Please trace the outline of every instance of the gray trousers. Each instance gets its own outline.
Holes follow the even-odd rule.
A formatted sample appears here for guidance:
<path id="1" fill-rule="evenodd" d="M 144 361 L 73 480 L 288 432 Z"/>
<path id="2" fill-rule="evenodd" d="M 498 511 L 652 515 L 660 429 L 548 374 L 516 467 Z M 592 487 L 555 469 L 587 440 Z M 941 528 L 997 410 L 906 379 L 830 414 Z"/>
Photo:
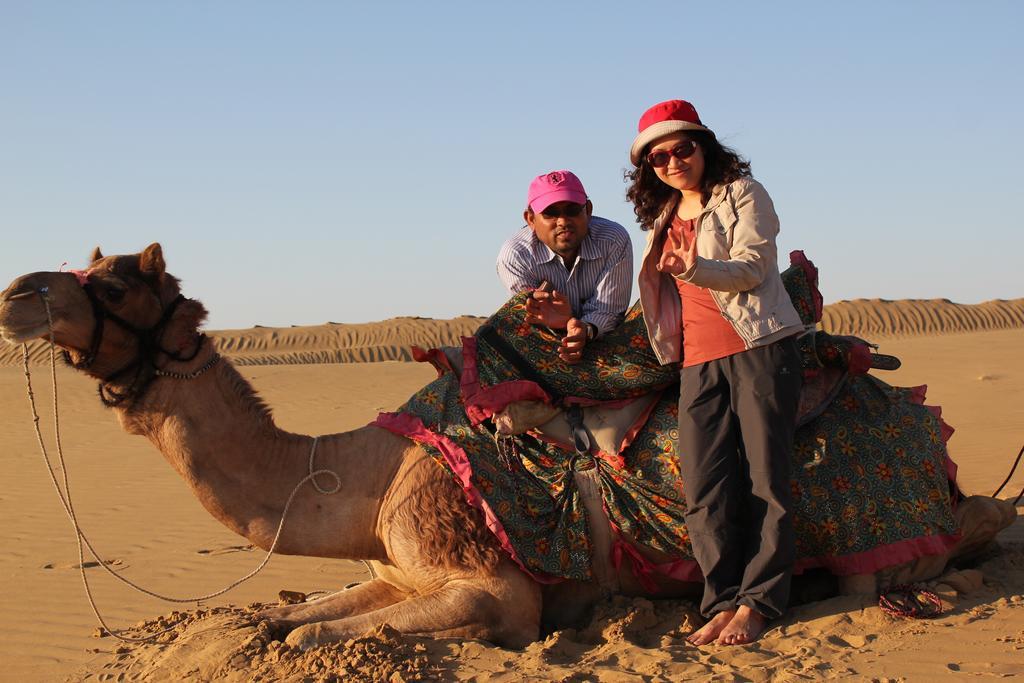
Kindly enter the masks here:
<path id="1" fill-rule="evenodd" d="M 679 456 L 687 506 L 686 521 L 694 554 L 706 580 L 700 612 L 706 616 L 744 604 L 771 619 L 780 616 L 787 606 L 795 551 L 790 499 L 790 462 L 802 376 L 801 361 L 794 337 L 681 370 L 679 410 Z"/>

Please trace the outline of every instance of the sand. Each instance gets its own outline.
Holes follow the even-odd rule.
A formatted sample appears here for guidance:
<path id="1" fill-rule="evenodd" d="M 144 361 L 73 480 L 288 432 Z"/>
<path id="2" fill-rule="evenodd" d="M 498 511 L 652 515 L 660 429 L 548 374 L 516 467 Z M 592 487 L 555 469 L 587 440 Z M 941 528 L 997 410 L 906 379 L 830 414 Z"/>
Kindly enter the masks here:
<path id="1" fill-rule="evenodd" d="M 481 642 L 401 636 L 385 628 L 354 641 L 300 655 L 245 619 L 257 602 L 274 603 L 279 590 L 335 590 L 366 577 L 364 566 L 354 562 L 275 556 L 261 574 L 226 595 L 202 603 L 172 605 L 129 590 L 94 566 L 87 569 L 96 603 L 112 628 L 171 629 L 164 643 L 130 647 L 96 634 L 98 625 L 83 592 L 72 530 L 56 498 L 33 434 L 18 349 L 0 349 L 0 444 L 0 500 L 3 592 L 0 602 L 0 680 L 304 680 L 417 680 L 674 680 L 711 677 L 732 680 L 791 680 L 842 676 L 857 680 L 933 680 L 1024 675 L 1024 520 L 1002 533 L 999 551 L 937 583 L 948 611 L 934 620 L 894 620 L 867 598 L 840 597 L 801 604 L 753 646 L 692 648 L 683 638 L 695 622 L 693 606 L 687 602 L 616 599 L 601 606 L 586 629 L 559 631 L 521 651 L 510 651 Z M 147 440 L 125 434 L 96 398 L 94 383 L 59 366 L 60 420 L 74 503 L 84 530 L 115 571 L 158 592 L 189 596 L 217 590 L 254 568 L 264 556 L 210 517 Z M 903 360 L 903 369 L 880 376 L 898 385 L 929 384 L 929 400 L 957 430 L 949 444 L 964 490 L 988 495 L 1001 482 L 1024 439 L 1024 299 L 960 306 L 943 301 L 855 301 L 828 306 L 825 319 L 827 329 L 862 335 Z M 214 332 L 220 346 L 270 404 L 280 427 L 307 433 L 327 433 L 362 426 L 382 410 L 392 410 L 434 375 L 430 366 L 407 362 L 409 345 L 444 345 L 471 331 L 482 319 L 467 317 L 449 321 L 403 318 L 371 324 Z M 33 377 L 46 435 L 53 435 L 46 349 L 33 346 Z M 1011 498 L 1024 488 L 1024 466 L 1002 494 Z"/>

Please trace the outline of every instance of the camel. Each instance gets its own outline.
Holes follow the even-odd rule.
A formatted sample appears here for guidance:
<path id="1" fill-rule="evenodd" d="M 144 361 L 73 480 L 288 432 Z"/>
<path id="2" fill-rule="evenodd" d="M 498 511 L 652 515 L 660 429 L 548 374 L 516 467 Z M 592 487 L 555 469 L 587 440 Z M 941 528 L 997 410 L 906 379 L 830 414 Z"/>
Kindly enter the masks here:
<path id="1" fill-rule="evenodd" d="M 49 338 L 48 305 L 53 337 L 72 366 L 100 381 L 100 398 L 113 409 L 124 431 L 149 438 L 213 517 L 260 548 L 269 549 L 291 490 L 310 472 L 314 437 L 286 432 L 275 426 L 269 408 L 200 330 L 207 313 L 201 302 L 181 296 L 179 280 L 167 272 L 161 246 L 156 242 L 137 254 L 104 257 L 97 247 L 86 271 L 33 273 L 17 278 L 0 296 L 0 334 L 9 344 Z M 377 578 L 313 602 L 268 609 L 261 615 L 287 634 L 286 643 L 303 649 L 356 637 L 385 622 L 402 633 L 484 639 L 505 647 L 520 648 L 540 637 L 542 620 L 579 617 L 604 594 L 591 582 L 567 581 L 546 585 L 534 581 L 501 550 L 479 512 L 465 502 L 462 489 L 416 443 L 375 426 L 316 438 L 314 466 L 340 475 L 340 492 L 323 496 L 307 484 L 296 493 L 276 550 L 280 553 L 368 561 Z M 960 502 L 956 512 L 963 538 L 948 554 L 927 557 L 887 570 L 886 582 L 920 581 L 939 575 L 951 559 L 981 549 L 1014 520 L 1017 511 L 1008 503 L 974 495 Z M 657 597 L 694 596 L 700 585 L 657 578 Z M 625 564 L 616 579 L 619 592 L 632 596 L 648 593 Z M 868 574 L 848 583 L 847 588 L 875 590 L 877 577 Z M 652 551 L 644 553 L 653 563 L 670 560 Z"/>

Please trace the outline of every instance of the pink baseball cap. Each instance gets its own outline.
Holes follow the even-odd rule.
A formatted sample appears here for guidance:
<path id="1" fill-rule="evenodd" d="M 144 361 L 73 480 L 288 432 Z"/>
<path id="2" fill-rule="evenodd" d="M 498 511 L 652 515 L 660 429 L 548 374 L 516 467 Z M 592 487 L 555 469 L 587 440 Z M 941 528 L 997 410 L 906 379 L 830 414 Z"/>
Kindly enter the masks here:
<path id="1" fill-rule="evenodd" d="M 562 201 L 568 201 L 579 204 L 586 204 L 587 196 L 584 187 L 576 175 L 567 170 L 557 170 L 537 176 L 530 184 L 528 194 L 528 206 L 536 213 L 541 212 L 554 203 Z"/>
<path id="2" fill-rule="evenodd" d="M 630 159 L 635 166 L 639 166 L 641 161 L 641 155 L 645 147 L 656 139 L 672 133 L 687 130 L 699 130 L 715 134 L 703 125 L 693 105 L 685 100 L 669 100 L 655 105 L 644 112 L 639 121 L 638 132 L 630 151 Z"/>

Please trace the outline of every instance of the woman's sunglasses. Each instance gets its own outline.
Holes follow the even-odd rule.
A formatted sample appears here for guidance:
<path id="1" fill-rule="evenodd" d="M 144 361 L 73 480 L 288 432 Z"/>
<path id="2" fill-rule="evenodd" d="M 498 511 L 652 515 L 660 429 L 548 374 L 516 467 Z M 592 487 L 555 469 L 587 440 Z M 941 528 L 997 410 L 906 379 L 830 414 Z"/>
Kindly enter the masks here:
<path id="1" fill-rule="evenodd" d="M 693 155 L 697 147 L 697 143 L 691 140 L 685 140 L 676 145 L 669 150 L 660 150 L 649 153 L 646 158 L 649 165 L 655 168 L 659 168 L 667 166 L 672 157 L 681 160 L 687 159 Z"/>
<path id="2" fill-rule="evenodd" d="M 561 217 L 572 218 L 579 216 L 585 208 L 585 205 L 571 202 L 566 202 L 560 207 L 552 205 L 544 209 L 541 213 L 545 218 L 552 219 L 556 219 Z"/>

